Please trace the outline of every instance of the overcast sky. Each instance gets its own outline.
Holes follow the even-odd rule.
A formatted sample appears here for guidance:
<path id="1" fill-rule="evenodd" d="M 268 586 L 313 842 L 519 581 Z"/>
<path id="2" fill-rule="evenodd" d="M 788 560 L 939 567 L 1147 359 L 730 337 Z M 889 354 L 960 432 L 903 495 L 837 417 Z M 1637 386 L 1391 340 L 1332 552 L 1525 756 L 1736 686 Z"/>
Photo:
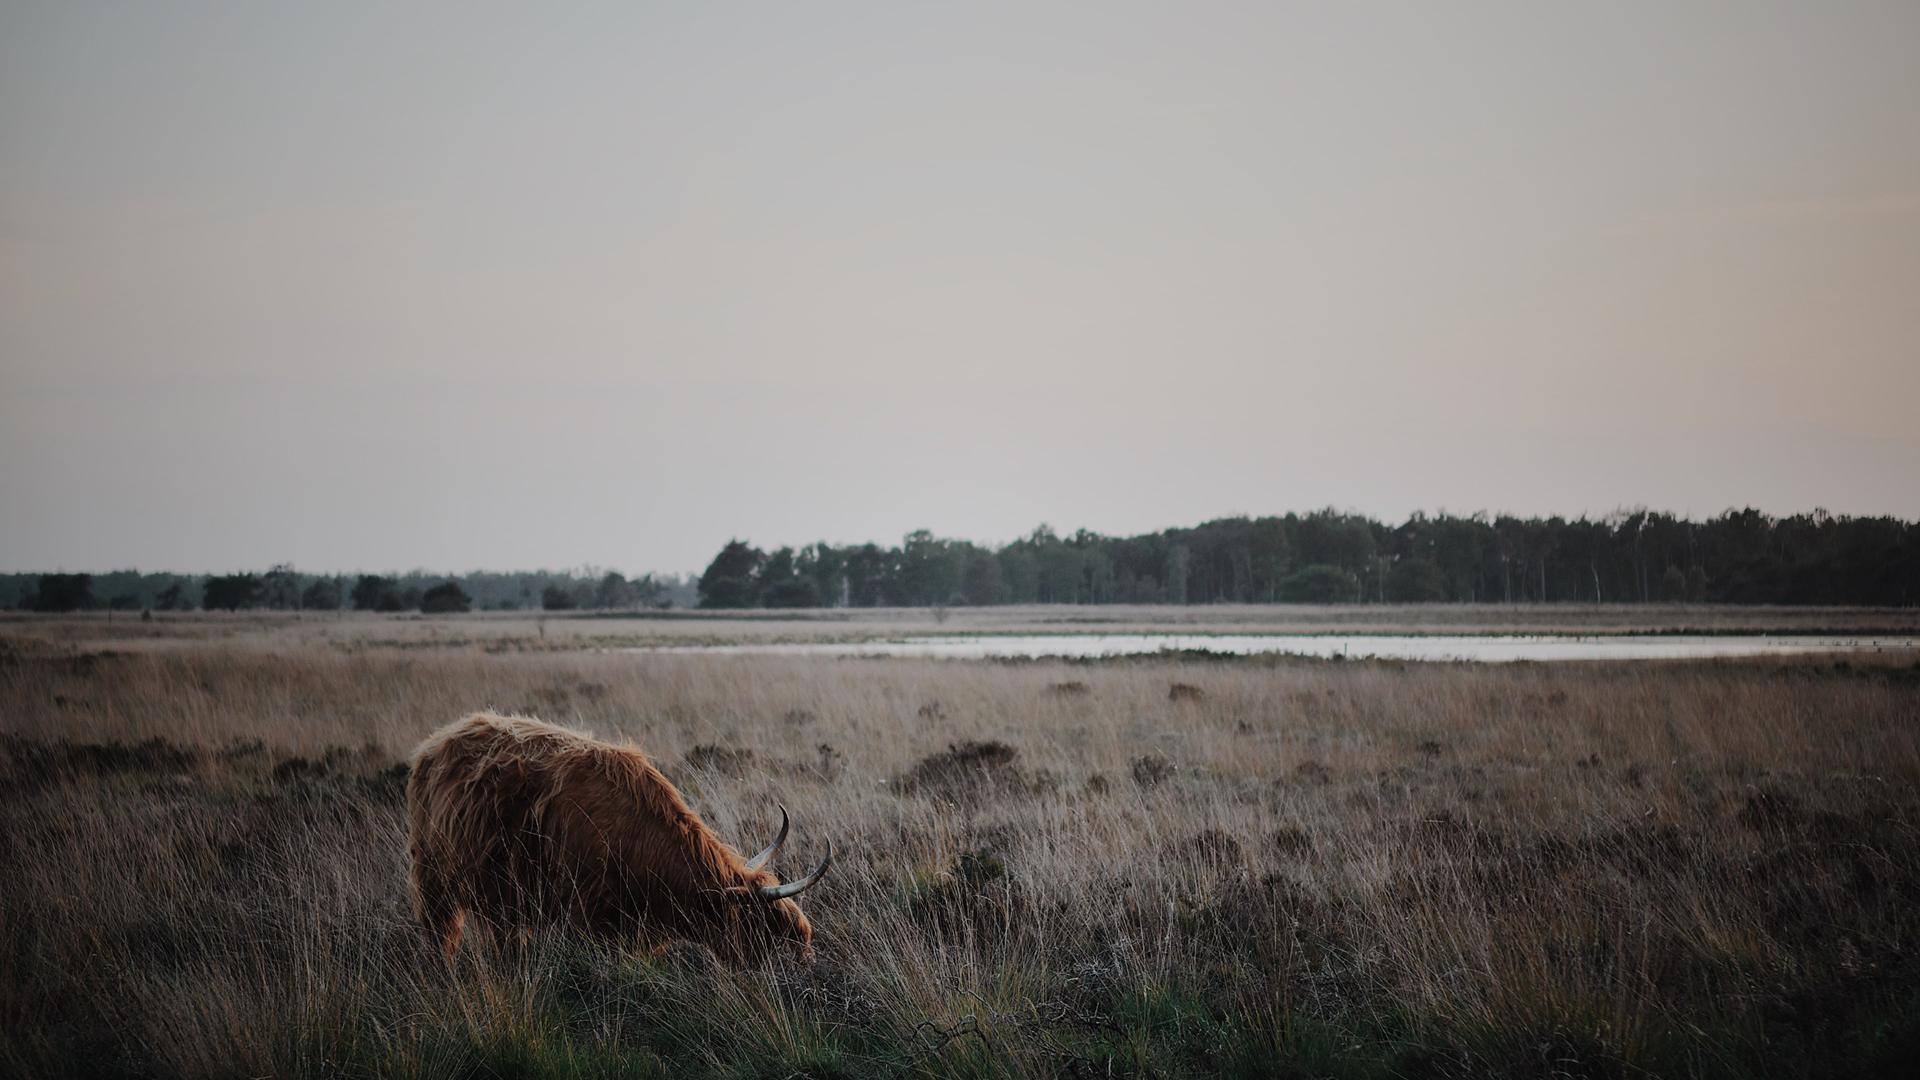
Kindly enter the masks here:
<path id="1" fill-rule="evenodd" d="M 1222 515 L 1339 506 L 1395 520 L 1413 509 L 1597 515 L 1635 504 L 1705 515 L 1732 506 L 1920 516 L 1920 4 L 1005 4 L 210 5 L 0 2 L 0 569 L 477 569 L 599 564 L 632 571 L 697 569 L 732 535 L 764 544 L 897 539 L 910 529 L 1003 542 L 1039 524 L 1128 534 Z"/>

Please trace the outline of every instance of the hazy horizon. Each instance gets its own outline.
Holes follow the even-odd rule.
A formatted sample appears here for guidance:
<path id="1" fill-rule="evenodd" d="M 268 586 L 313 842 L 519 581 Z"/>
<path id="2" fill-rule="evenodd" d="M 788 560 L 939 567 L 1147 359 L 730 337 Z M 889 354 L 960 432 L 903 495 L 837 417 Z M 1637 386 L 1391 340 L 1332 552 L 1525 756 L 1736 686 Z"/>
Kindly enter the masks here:
<path id="1" fill-rule="evenodd" d="M 724 543 L 896 542 L 911 529 L 1000 544 L 1040 525 L 1122 534 L 1332 505 L 1396 523 L 1415 510 L 1594 517 L 1635 505 L 1700 518 L 1728 509 L 1920 516 L 1920 4 L 1373 7 L 1007 5 L 951 12 L 872 4 L 698 8 L 330 5 L 310 8 L 10 3 L 0 10 L 0 570 L 481 569 L 592 566 L 696 573 Z"/>

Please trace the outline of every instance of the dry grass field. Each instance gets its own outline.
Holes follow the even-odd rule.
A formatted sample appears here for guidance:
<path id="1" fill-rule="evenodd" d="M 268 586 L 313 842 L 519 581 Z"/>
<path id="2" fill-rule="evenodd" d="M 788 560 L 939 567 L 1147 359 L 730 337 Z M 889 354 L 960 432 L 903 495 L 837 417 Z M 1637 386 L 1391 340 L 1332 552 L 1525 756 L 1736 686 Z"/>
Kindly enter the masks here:
<path id="1" fill-rule="evenodd" d="M 598 652 L 639 640 L 873 633 L 837 620 L 193 619 L 121 620 L 0 622 L 0 1076 L 308 1076 L 1848 1076 L 1901 1073 L 1920 1052 L 1920 668 L 1915 656 L 1632 664 L 1472 665 L 1151 658 L 1079 665 Z M 763 842 L 784 802 L 796 824 L 782 868 L 795 873 L 834 839 L 838 865 L 804 903 L 818 930 L 816 963 L 731 972 L 691 945 L 655 958 L 553 932 L 506 956 L 474 944 L 445 969 L 411 923 L 405 894 L 401 802 L 406 751 L 431 728 L 478 708 L 533 714 L 644 747 L 716 830 L 743 848 Z M 1052 614 L 900 616 L 885 629 L 1057 627 Z M 1838 614 L 1812 628 L 1911 626 L 1906 615 Z M 1707 615 L 1711 625 L 1753 629 L 1804 616 L 1775 612 Z M 1618 625 L 1667 628 L 1669 617 L 1624 611 Z M 1241 626 L 1238 611 L 1201 610 L 1200 625 Z M 1580 621 L 1565 610 L 1542 612 L 1529 629 Z M 1310 625 L 1298 612 L 1259 625 Z"/>
<path id="2" fill-rule="evenodd" d="M 198 643 L 283 650 L 302 644 L 348 650 L 478 648 L 492 653 L 733 643 L 844 642 L 923 634 L 1133 633 L 1230 634 L 1502 634 L 1762 634 L 1766 633 L 1920 635 L 1920 608 L 1844 608 L 1676 605 L 1613 606 L 1557 605 L 1394 605 L 1026 606 L 945 609 L 846 609 L 814 611 L 479 613 L 454 618 L 421 615 L 377 616 L 355 613 L 159 613 L 147 623 L 130 614 L 53 618 L 0 613 L 0 635 L 15 633 L 51 644 L 130 651 Z"/>

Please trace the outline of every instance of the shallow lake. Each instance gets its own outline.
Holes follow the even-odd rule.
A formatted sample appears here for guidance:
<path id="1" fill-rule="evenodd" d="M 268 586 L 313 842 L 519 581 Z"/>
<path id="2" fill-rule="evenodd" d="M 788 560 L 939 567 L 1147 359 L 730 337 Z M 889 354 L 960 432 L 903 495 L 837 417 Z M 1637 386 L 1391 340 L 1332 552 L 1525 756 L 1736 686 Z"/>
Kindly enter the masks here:
<path id="1" fill-rule="evenodd" d="M 850 643 L 770 643 L 658 647 L 635 651 L 842 657 L 919 657 L 969 659 L 1064 657 L 1089 658 L 1194 650 L 1230 655 L 1270 654 L 1433 661 L 1549 661 L 1673 659 L 1910 650 L 1920 649 L 1920 638 L 1829 635 L 1745 636 L 1615 635 L 1464 636 L 1460 635 L 1051 634 L 922 636 Z"/>

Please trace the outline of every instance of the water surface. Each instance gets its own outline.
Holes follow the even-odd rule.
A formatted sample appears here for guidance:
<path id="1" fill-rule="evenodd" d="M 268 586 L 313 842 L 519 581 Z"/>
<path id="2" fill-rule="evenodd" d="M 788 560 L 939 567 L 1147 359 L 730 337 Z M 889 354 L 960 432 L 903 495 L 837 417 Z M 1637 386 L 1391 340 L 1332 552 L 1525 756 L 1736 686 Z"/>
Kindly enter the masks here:
<path id="1" fill-rule="evenodd" d="M 1912 650 L 1920 649 L 1920 639 L 1834 635 L 1746 636 L 1615 635 L 1401 635 L 1155 634 L 920 635 L 892 640 L 821 643 L 767 643 L 658 647 L 638 651 L 844 657 L 918 657 L 972 659 L 1065 657 L 1090 658 L 1195 650 L 1227 655 L 1282 654 L 1303 656 L 1483 662 L 1675 659 Z"/>

